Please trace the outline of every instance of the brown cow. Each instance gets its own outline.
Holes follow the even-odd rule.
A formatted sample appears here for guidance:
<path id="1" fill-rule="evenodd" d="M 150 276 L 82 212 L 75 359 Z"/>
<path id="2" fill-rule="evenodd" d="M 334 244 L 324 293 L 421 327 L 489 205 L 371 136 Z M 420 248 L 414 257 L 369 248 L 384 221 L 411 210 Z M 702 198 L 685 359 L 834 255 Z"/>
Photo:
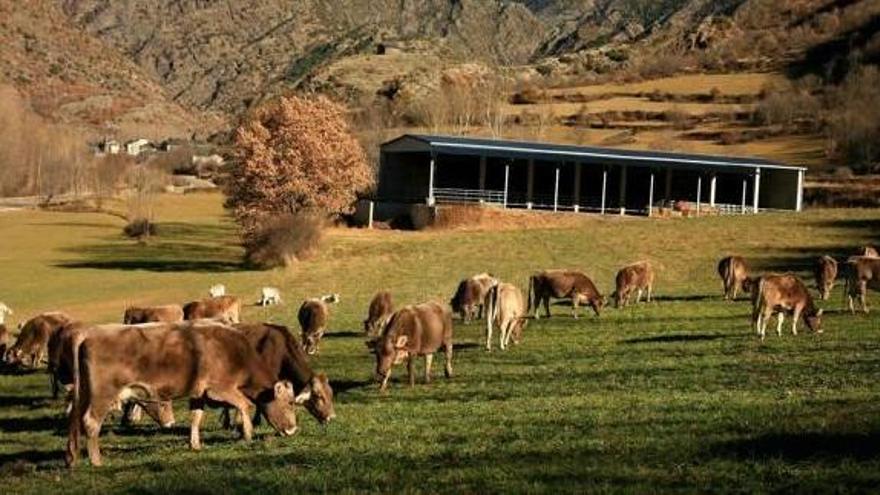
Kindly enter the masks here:
<path id="1" fill-rule="evenodd" d="M 647 291 L 647 302 L 651 302 L 653 291 L 653 286 L 655 277 L 655 273 L 650 262 L 646 261 L 641 261 L 626 266 L 619 270 L 616 276 L 616 289 L 613 296 L 615 301 L 615 307 L 625 307 L 628 303 L 633 292 L 636 292 L 636 305 L 640 302 L 643 292 Z"/>
<path id="2" fill-rule="evenodd" d="M 170 305 L 153 306 L 139 307 L 130 307 L 125 310 L 124 314 L 123 323 L 129 325 L 156 322 L 163 322 L 170 323 L 179 322 L 184 320 L 184 315 L 183 308 L 179 305 L 174 304 Z"/>
<path id="3" fill-rule="evenodd" d="M 499 346 L 505 351 L 512 338 L 515 345 L 521 341 L 522 333 L 527 323 L 527 308 L 524 296 L 519 288 L 512 284 L 506 283 L 500 283 L 490 290 L 487 307 L 487 329 L 486 344 L 487 350 L 491 352 L 491 343 L 494 323 L 500 328 Z"/>
<path id="4" fill-rule="evenodd" d="M 533 311 L 532 298 L 534 294 L 534 318 L 539 319 L 539 306 L 543 303 L 547 317 L 551 316 L 549 303 L 551 298 L 571 300 L 573 317 L 578 319 L 578 303 L 587 302 L 598 317 L 601 309 L 605 304 L 605 299 L 600 293 L 592 281 L 582 272 L 571 270 L 545 270 L 535 274 L 530 278 L 528 298 L 528 312 Z"/>
<path id="5" fill-rule="evenodd" d="M 880 291 L 880 257 L 868 257 L 864 256 L 851 258 L 847 263 L 847 273 L 845 293 L 850 311 L 855 314 L 854 297 L 858 297 L 863 312 L 868 314 L 869 310 L 867 304 L 866 297 L 868 288 Z"/>
<path id="6" fill-rule="evenodd" d="M 297 430 L 293 404 L 296 400 L 291 382 L 276 380 L 243 334 L 230 327 L 214 322 L 194 322 L 174 324 L 155 324 L 148 331 L 142 326 L 121 327 L 117 325 L 95 327 L 73 341 L 74 404 L 69 417 L 69 431 L 66 461 L 71 467 L 78 460 L 80 435 L 83 430 L 88 437 L 87 448 L 92 465 L 101 465 L 99 435 L 104 418 L 115 402 L 132 397 L 147 401 L 165 401 L 188 397 L 192 414 L 190 445 L 195 450 L 201 449 L 200 427 L 206 405 L 214 403 L 228 404 L 239 410 L 242 421 L 243 438 L 247 441 L 251 440 L 253 427 L 249 416 L 252 403 L 257 403 L 273 427 L 283 435 L 293 435 Z"/>
<path id="7" fill-rule="evenodd" d="M 393 304 L 391 294 L 385 290 L 377 293 L 371 301 L 368 311 L 368 316 L 364 322 L 364 331 L 367 336 L 376 336 L 382 329 L 387 321 L 393 313 Z"/>
<path id="8" fill-rule="evenodd" d="M 792 334 L 797 336 L 797 323 L 802 315 L 808 328 L 817 333 L 822 333 L 821 326 L 822 310 L 817 308 L 809 291 L 801 279 L 792 274 L 769 274 L 759 278 L 755 289 L 752 293 L 753 314 L 752 321 L 761 340 L 765 339 L 767 322 L 774 312 L 777 313 L 777 335 L 782 336 L 782 326 L 785 313 L 791 314 L 793 318 L 792 325 Z"/>
<path id="9" fill-rule="evenodd" d="M 818 258 L 814 267 L 814 273 L 816 282 L 816 286 L 822 300 L 828 300 L 838 274 L 838 265 L 835 259 L 826 255 Z"/>
<path id="10" fill-rule="evenodd" d="M 323 424 L 328 422 L 336 417 L 333 401 L 333 391 L 325 373 L 315 374 L 308 363 L 308 359 L 300 344 L 286 326 L 264 323 L 256 324 L 238 324 L 233 327 L 242 332 L 260 356 L 275 380 L 286 380 L 291 382 L 298 397 L 307 399 L 304 405 L 316 420 Z"/>
<path id="11" fill-rule="evenodd" d="M 445 354 L 445 374 L 447 378 L 452 378 L 453 338 L 452 313 L 449 307 L 435 302 L 427 302 L 422 304 L 407 306 L 394 313 L 377 340 L 368 341 L 367 345 L 376 356 L 376 377 L 381 383 L 380 390 L 385 391 L 391 375 L 391 367 L 406 360 L 410 386 L 415 385 L 415 357 L 425 356 L 425 383 L 431 382 L 431 367 L 434 353 L 442 346 Z"/>
<path id="12" fill-rule="evenodd" d="M 463 321 L 466 323 L 472 320 L 479 309 L 478 319 L 483 317 L 483 311 L 489 290 L 497 284 L 498 280 L 489 273 L 480 273 L 460 282 L 454 295 L 450 302 L 453 311 L 459 313 Z"/>
<path id="13" fill-rule="evenodd" d="M 9 363 L 24 363 L 26 358 L 30 358 L 30 367 L 34 368 L 38 366 L 45 356 L 50 338 L 64 326 L 72 321 L 66 314 L 59 312 L 48 312 L 35 316 L 20 326 L 20 332 L 15 343 L 9 350 L 7 355 Z"/>
<path id="14" fill-rule="evenodd" d="M 211 319 L 226 323 L 240 323 L 240 317 L 241 302 L 238 297 L 225 295 L 223 296 L 213 297 L 187 303 L 183 308 L 184 318 L 186 320 Z"/>
<path id="15" fill-rule="evenodd" d="M 298 319 L 302 332 L 302 340 L 304 348 L 309 355 L 317 354 L 320 341 L 327 328 L 329 320 L 329 310 L 328 303 L 336 303 L 340 300 L 338 294 L 332 294 L 316 298 L 309 299 L 303 302 L 298 312 Z"/>
<path id="16" fill-rule="evenodd" d="M 748 267 L 744 258 L 740 256 L 730 256 L 722 259 L 718 264 L 717 269 L 718 273 L 722 280 L 724 300 L 736 300 L 737 294 L 739 290 L 750 292 L 751 284 L 748 279 Z"/>

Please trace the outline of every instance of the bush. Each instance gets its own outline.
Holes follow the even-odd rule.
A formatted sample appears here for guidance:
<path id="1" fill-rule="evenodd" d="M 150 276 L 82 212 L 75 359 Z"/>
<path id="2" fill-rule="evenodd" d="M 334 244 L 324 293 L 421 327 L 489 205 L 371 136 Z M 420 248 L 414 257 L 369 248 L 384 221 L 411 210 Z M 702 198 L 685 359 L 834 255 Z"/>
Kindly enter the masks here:
<path id="1" fill-rule="evenodd" d="M 245 241 L 246 259 L 248 264 L 264 269 L 282 266 L 289 266 L 299 260 L 307 258 L 317 252 L 323 233 L 323 220 L 320 216 L 313 214 L 302 213 L 280 215 L 269 220 L 251 236 Z"/>
<path id="2" fill-rule="evenodd" d="M 128 223 L 123 230 L 124 234 L 130 238 L 134 238 L 139 240 L 143 240 L 153 236 L 158 235 L 158 226 L 149 220 L 144 218 L 136 218 Z"/>

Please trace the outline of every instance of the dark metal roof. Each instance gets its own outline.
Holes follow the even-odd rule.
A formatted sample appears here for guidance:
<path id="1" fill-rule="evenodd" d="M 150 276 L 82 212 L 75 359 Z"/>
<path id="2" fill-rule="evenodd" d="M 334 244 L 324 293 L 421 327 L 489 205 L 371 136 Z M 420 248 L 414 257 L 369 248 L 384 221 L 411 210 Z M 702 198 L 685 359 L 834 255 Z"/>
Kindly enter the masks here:
<path id="1" fill-rule="evenodd" d="M 586 163 L 647 166 L 670 166 L 692 168 L 729 168 L 806 170 L 802 167 L 796 167 L 760 158 L 678 153 L 655 151 L 644 151 L 584 146 L 478 138 L 454 136 L 406 134 L 382 144 L 383 150 L 393 151 L 394 145 L 406 142 L 408 151 L 419 151 L 468 155 L 483 155 L 493 157 L 558 161 L 562 160 Z"/>

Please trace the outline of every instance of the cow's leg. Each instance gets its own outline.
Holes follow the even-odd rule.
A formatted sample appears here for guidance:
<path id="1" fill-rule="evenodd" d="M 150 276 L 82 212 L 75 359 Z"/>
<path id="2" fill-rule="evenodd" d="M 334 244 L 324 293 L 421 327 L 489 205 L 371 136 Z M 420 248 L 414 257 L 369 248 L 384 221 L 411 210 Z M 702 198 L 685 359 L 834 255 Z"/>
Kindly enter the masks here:
<path id="1" fill-rule="evenodd" d="M 433 353 L 425 354 L 425 383 L 431 383 L 431 370 L 433 358 Z"/>
<path id="2" fill-rule="evenodd" d="M 735 301 L 736 300 L 739 287 L 740 284 L 738 282 L 734 281 L 732 284 L 731 291 L 732 291 L 732 295 L 731 299 Z"/>
<path id="3" fill-rule="evenodd" d="M 444 344 L 445 366 L 445 374 L 446 378 L 452 378 L 453 376 L 452 357 L 453 359 L 453 346 L 451 342 Z"/>
<path id="4" fill-rule="evenodd" d="M 642 288 L 638 288 L 640 289 L 637 289 L 636 298 L 636 304 L 640 304 L 643 293 L 643 289 Z"/>
<path id="5" fill-rule="evenodd" d="M 647 301 L 648 303 L 652 302 L 653 294 L 653 286 L 652 284 L 647 286 Z"/>
<path id="6" fill-rule="evenodd" d="M 782 327 L 784 319 L 784 312 L 780 310 L 777 314 L 777 336 L 781 337 L 782 333 Z"/>
<path id="7" fill-rule="evenodd" d="M 492 350 L 492 332 L 493 334 L 491 322 L 487 322 L 486 335 L 486 347 L 487 351 L 491 352 Z M 501 330 L 502 332 L 502 336 L 503 334 L 503 330 Z"/>
<path id="8" fill-rule="evenodd" d="M 865 314 L 869 314 L 869 309 L 866 301 L 867 285 L 867 281 L 859 281 L 858 285 L 859 297 L 862 309 Z"/>
<path id="9" fill-rule="evenodd" d="M 547 318 L 551 318 L 550 305 L 550 297 L 551 296 L 547 295 L 543 298 L 543 303 L 545 310 L 545 314 Z M 536 313 L 537 315 L 537 310 Z"/>
<path id="10" fill-rule="evenodd" d="M 802 313 L 802 308 L 798 307 L 796 308 L 795 308 L 793 312 L 792 329 L 792 334 L 796 336 L 797 334 L 797 328 L 798 320 L 799 320 Z"/>
<path id="11" fill-rule="evenodd" d="M 202 450 L 202 445 L 200 439 L 200 428 L 204 415 L 205 401 L 200 398 L 198 399 L 190 399 L 189 406 L 191 414 L 190 446 L 192 450 Z M 228 418 L 228 408 L 225 412 L 227 413 L 227 420 Z"/>
<path id="12" fill-rule="evenodd" d="M 409 383 L 412 388 L 415 384 L 415 359 L 411 353 L 407 360 L 407 367 Z"/>
<path id="13" fill-rule="evenodd" d="M 110 409 L 110 404 L 102 402 L 93 402 L 83 417 L 83 425 L 87 439 L 87 448 L 90 461 L 93 466 L 102 466 L 102 460 L 99 443 L 99 437 L 103 421 Z"/>
<path id="14" fill-rule="evenodd" d="M 572 315 L 574 319 L 578 319 L 578 294 L 574 294 L 571 299 L 572 309 Z"/>
<path id="15" fill-rule="evenodd" d="M 253 433 L 253 426 L 250 414 L 250 401 L 237 389 L 231 389 L 229 390 L 209 390 L 207 394 L 209 398 L 218 401 L 228 403 L 237 409 L 239 414 L 242 425 L 242 439 L 247 442 L 251 441 Z"/>
<path id="16" fill-rule="evenodd" d="M 380 391 L 384 391 L 387 389 L 387 385 L 390 379 L 391 375 L 391 370 L 390 367 L 387 373 L 383 379 L 380 386 Z"/>

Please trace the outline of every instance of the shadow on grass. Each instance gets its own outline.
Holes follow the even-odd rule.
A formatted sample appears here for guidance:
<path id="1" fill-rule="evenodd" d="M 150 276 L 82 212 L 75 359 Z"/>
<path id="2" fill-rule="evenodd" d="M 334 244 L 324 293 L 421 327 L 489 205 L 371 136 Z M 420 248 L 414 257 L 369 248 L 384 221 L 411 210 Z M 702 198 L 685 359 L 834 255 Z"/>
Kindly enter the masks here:
<path id="1" fill-rule="evenodd" d="M 369 340 L 364 332 L 350 331 L 336 331 L 338 332 L 327 333 L 323 335 L 323 339 L 348 338 L 355 337 L 359 337 Z"/>
<path id="2" fill-rule="evenodd" d="M 0 409 L 10 407 L 14 407 L 25 406 L 34 409 L 46 406 L 51 404 L 52 400 L 46 397 L 16 396 L 0 395 Z"/>
<path id="3" fill-rule="evenodd" d="M 815 459 L 834 461 L 845 459 L 867 460 L 880 457 L 880 431 L 867 433 L 835 433 L 831 432 L 815 433 L 772 433 L 749 439 L 721 443 L 712 449 L 715 455 L 740 459 L 752 459 L 781 458 L 791 461 L 801 461 Z"/>
<path id="4" fill-rule="evenodd" d="M 55 450 L 47 451 L 30 450 L 12 453 L 0 454 L 0 475 L 4 472 L 10 472 L 11 474 L 27 474 L 28 470 L 26 464 L 35 464 L 39 465 L 64 463 L 64 453 L 60 448 Z M 38 466 L 38 468 L 46 468 L 51 466 Z M 19 470 L 23 471 L 20 473 L 15 472 Z"/>
<path id="5" fill-rule="evenodd" d="M 66 434 L 66 419 L 59 415 L 53 415 L 33 417 L 13 417 L 0 419 L 0 432 L 9 433 L 14 433 L 40 431 L 47 431 Z"/>
<path id="6" fill-rule="evenodd" d="M 722 300 L 722 296 L 719 290 L 719 294 L 708 295 L 704 294 L 700 295 L 683 295 L 679 296 L 661 295 L 653 296 L 653 301 L 657 301 L 661 302 L 665 301 L 674 302 L 678 302 Z"/>
<path id="7" fill-rule="evenodd" d="M 740 337 L 743 335 L 733 334 L 671 334 L 667 335 L 662 335 L 647 337 L 627 339 L 621 342 L 627 344 L 652 343 L 665 343 L 670 342 L 675 343 L 679 342 L 702 341 L 709 341 L 733 337 Z"/>
<path id="8" fill-rule="evenodd" d="M 355 390 L 378 386 L 377 382 L 370 380 L 331 380 L 330 384 L 335 394 L 344 394 L 350 391 Z"/>

